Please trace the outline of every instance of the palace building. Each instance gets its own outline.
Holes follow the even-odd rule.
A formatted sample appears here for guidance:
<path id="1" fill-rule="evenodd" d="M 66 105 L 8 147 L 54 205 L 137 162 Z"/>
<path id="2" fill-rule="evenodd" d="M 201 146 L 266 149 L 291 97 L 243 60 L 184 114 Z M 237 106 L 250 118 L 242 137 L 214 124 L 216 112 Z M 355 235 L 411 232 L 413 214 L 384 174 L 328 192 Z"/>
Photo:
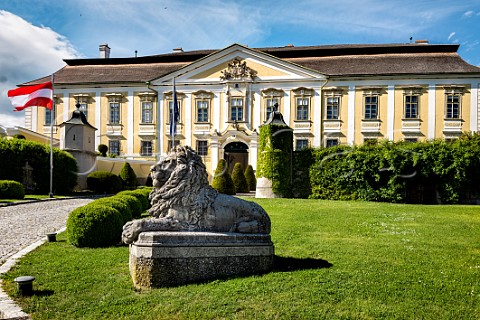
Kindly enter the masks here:
<path id="1" fill-rule="evenodd" d="M 94 145 L 104 144 L 108 146 L 109 152 L 123 158 L 153 160 L 170 149 L 172 144 L 169 121 L 173 103 L 173 82 L 174 78 L 180 114 L 175 143 L 192 146 L 202 156 L 210 174 L 214 171 L 219 159 L 224 158 L 232 164 L 239 162 L 256 168 L 259 127 L 268 119 L 276 104 L 286 123 L 293 129 L 294 148 L 361 144 L 368 140 L 379 139 L 417 141 L 435 139 L 456 139 L 465 131 L 478 131 L 480 118 L 480 68 L 466 63 L 457 53 L 459 46 L 454 44 L 430 44 L 425 41 L 405 44 L 328 45 L 319 46 L 251 48 L 237 44 L 218 50 L 183 51 L 179 48 L 170 53 L 151 56 L 124 58 L 110 58 L 110 48 L 106 45 L 100 45 L 100 58 L 65 60 L 66 66 L 54 73 L 55 107 L 53 111 L 43 108 L 26 108 L 26 129 L 42 134 L 50 135 L 50 112 L 54 112 L 53 134 L 56 139 L 63 139 L 59 125 L 68 120 L 77 106 L 84 112 L 89 123 L 96 128 Z M 49 76 L 23 85 L 49 81 Z"/>

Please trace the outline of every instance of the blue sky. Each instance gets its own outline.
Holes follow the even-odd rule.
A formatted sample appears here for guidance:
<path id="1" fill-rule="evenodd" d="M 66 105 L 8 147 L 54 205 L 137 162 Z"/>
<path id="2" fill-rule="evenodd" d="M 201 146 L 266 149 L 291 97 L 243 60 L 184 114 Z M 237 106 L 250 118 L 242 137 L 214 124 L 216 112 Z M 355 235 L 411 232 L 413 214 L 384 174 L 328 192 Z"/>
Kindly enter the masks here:
<path id="1" fill-rule="evenodd" d="M 50 74 L 65 65 L 61 59 L 83 57 L 87 58 L 98 57 L 98 44 L 108 43 L 111 48 L 111 57 L 133 57 L 136 49 L 140 56 L 170 52 L 174 48 L 181 47 L 185 50 L 218 49 L 236 43 L 254 47 L 283 46 L 289 44 L 297 46 L 306 45 L 357 43 L 407 43 L 411 37 L 415 40 L 428 40 L 433 44 L 460 43 L 459 54 L 469 63 L 480 66 L 480 0 L 343 0 L 329 1 L 319 0 L 277 1 L 244 0 L 103 0 L 0 0 L 0 126 L 23 125 L 23 113 L 13 113 L 6 92 L 18 84 Z"/>

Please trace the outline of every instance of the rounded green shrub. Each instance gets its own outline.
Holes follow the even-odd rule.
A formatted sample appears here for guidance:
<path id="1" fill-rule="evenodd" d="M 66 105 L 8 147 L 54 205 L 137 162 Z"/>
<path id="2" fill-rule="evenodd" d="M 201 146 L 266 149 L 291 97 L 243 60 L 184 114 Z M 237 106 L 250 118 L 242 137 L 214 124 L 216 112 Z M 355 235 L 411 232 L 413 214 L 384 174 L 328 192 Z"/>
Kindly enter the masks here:
<path id="1" fill-rule="evenodd" d="M 96 171 L 91 173 L 87 177 L 87 183 L 88 189 L 98 193 L 102 193 L 113 194 L 121 191 L 122 187 L 122 183 L 119 177 L 111 172 L 103 171 Z"/>
<path id="2" fill-rule="evenodd" d="M 120 172 L 119 176 L 122 182 L 123 189 L 135 189 L 138 185 L 137 177 L 134 171 L 128 162 L 126 162 L 123 166 Z"/>
<path id="3" fill-rule="evenodd" d="M 73 245 L 79 247 L 105 247 L 115 245 L 121 241 L 121 237 L 123 225 L 122 217 L 118 210 L 108 206 L 99 204 L 90 204 L 73 210 L 70 214 L 67 220 L 67 240 Z"/>
<path id="4" fill-rule="evenodd" d="M 245 171 L 245 176 L 248 187 L 250 191 L 255 191 L 256 189 L 256 179 L 254 171 L 252 166 L 250 165 L 248 165 Z"/>
<path id="5" fill-rule="evenodd" d="M 140 201 L 141 205 L 142 212 L 148 209 L 150 205 L 148 197 L 144 192 L 136 190 L 127 190 L 125 191 L 120 192 L 116 195 L 130 195 L 135 197 Z"/>
<path id="6" fill-rule="evenodd" d="M 107 155 L 108 150 L 108 146 L 104 144 L 99 144 L 97 149 L 100 153 L 102 157 L 106 157 Z"/>
<path id="7" fill-rule="evenodd" d="M 102 198 L 94 201 L 92 204 L 99 204 L 108 206 L 113 208 L 119 211 L 122 216 L 123 222 L 124 224 L 129 221 L 132 220 L 132 211 L 130 207 L 126 202 L 114 197 L 108 197 L 106 198 Z"/>
<path id="8" fill-rule="evenodd" d="M 24 186 L 20 183 L 16 181 L 10 180 L 0 180 L 0 199 L 23 199 L 25 194 Z"/>
<path id="9" fill-rule="evenodd" d="M 122 194 L 124 195 L 116 195 L 110 198 L 120 199 L 119 200 L 124 202 L 130 207 L 132 215 L 133 218 L 137 218 L 140 217 L 142 212 L 143 212 L 142 207 L 140 200 L 136 197 L 132 195 Z"/>
<path id="10" fill-rule="evenodd" d="M 236 192 L 234 184 L 230 174 L 228 170 L 227 164 L 225 159 L 221 159 L 219 162 L 215 171 L 214 178 L 212 183 L 212 187 L 221 193 L 232 195 L 236 194 Z"/>
<path id="11" fill-rule="evenodd" d="M 247 182 L 244 172 L 244 169 L 241 163 L 236 163 L 233 170 L 232 175 L 232 179 L 235 186 L 236 193 L 237 192 L 244 193 L 249 192 L 249 188 Z"/>

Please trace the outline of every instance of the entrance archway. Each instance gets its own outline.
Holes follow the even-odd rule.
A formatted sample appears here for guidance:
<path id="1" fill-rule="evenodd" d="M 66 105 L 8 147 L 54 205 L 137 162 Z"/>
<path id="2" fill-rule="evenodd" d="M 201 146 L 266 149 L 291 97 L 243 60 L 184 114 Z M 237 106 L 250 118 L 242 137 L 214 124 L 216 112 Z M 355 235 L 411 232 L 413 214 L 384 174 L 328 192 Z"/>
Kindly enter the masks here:
<path id="1" fill-rule="evenodd" d="M 231 174 L 236 163 L 241 163 L 244 169 L 246 169 L 248 162 L 248 145 L 242 142 L 236 141 L 237 142 L 232 142 L 228 144 L 224 147 L 224 158 L 226 161 Z"/>

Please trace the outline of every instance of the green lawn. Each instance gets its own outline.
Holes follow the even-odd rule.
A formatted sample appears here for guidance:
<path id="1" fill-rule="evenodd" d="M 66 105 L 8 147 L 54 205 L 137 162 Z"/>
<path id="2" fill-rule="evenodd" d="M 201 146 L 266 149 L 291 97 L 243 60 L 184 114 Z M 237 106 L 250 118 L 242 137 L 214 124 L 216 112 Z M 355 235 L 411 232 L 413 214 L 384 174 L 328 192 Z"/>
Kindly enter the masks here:
<path id="1" fill-rule="evenodd" d="M 272 217 L 272 238 L 277 256 L 275 269 L 268 274 L 215 281 L 137 293 L 133 288 L 128 269 L 128 247 L 101 249 L 78 249 L 66 244 L 64 235 L 60 235 L 60 242 L 46 244 L 24 258 L 4 279 L 4 286 L 11 295 L 15 296 L 15 286 L 11 280 L 20 275 L 32 275 L 36 277 L 34 288 L 36 295 L 27 298 L 15 297 L 18 302 L 35 319 L 311 319 L 480 319 L 480 206 L 432 206 L 309 200 L 263 199 L 257 200 Z"/>

